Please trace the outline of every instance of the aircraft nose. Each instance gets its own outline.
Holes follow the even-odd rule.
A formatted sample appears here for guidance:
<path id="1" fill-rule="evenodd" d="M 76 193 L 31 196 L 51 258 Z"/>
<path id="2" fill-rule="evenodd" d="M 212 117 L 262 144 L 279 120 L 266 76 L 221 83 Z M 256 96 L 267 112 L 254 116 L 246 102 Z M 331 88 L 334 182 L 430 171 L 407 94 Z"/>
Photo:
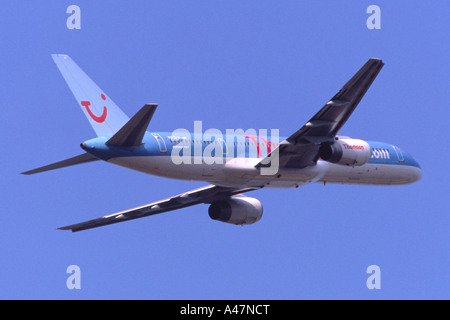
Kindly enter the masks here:
<path id="1" fill-rule="evenodd" d="M 412 180 L 414 180 L 411 182 L 416 182 L 420 180 L 421 180 L 422 176 L 422 171 L 420 167 L 419 166 L 417 167 L 412 167 L 414 168 L 411 173 Z"/>
<path id="2" fill-rule="evenodd" d="M 410 167 L 409 173 L 411 182 L 415 182 L 419 181 L 422 177 L 422 171 L 421 167 L 417 161 L 412 157 L 408 154 L 408 159 Z"/>

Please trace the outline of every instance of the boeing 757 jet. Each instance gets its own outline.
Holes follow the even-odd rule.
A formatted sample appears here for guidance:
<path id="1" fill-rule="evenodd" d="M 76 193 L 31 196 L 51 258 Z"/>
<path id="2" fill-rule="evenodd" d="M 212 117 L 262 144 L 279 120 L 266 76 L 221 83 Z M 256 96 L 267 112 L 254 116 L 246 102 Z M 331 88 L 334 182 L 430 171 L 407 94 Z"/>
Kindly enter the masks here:
<path id="1" fill-rule="evenodd" d="M 243 194 L 263 188 L 293 188 L 314 182 L 369 185 L 402 185 L 418 181 L 422 175 L 421 167 L 407 152 L 392 144 L 344 137 L 338 134 L 377 76 L 384 64 L 381 60 L 372 58 L 308 121 L 297 131 L 286 137 L 278 137 L 275 133 L 252 134 L 238 130 L 225 134 L 182 131 L 160 132 L 146 131 L 157 108 L 157 104 L 146 104 L 130 119 L 112 100 L 109 96 L 94 83 L 68 55 L 54 54 L 53 59 L 95 132 L 97 137 L 81 143 L 84 154 L 22 173 L 29 175 L 51 170 L 100 160 L 156 176 L 187 180 L 206 181 L 208 185 L 194 190 L 128 210 L 59 228 L 75 232 L 167 212 L 203 203 L 209 205 L 209 215 L 212 219 L 238 225 L 253 224 L 261 219 L 263 211 L 261 201 Z"/>

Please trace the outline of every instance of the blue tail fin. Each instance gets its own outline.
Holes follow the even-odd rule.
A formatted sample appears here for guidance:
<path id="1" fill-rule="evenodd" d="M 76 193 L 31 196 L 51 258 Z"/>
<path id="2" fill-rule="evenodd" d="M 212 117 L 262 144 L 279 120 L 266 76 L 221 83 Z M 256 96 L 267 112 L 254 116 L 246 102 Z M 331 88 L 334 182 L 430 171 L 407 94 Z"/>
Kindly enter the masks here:
<path id="1" fill-rule="evenodd" d="M 120 109 L 90 78 L 68 55 L 58 54 L 52 54 L 53 59 L 81 108 L 98 136 L 112 136 L 128 122 L 129 118 Z"/>

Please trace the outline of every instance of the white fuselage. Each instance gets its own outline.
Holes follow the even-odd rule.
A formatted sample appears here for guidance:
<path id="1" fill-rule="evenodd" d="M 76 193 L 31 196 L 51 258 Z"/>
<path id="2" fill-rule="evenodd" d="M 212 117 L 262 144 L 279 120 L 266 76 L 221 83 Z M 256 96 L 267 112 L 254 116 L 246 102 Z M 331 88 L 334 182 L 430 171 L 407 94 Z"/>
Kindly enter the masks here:
<path id="1" fill-rule="evenodd" d="M 262 160 L 258 158 L 236 158 L 224 164 L 193 164 L 174 164 L 169 157 L 153 156 L 123 157 L 109 159 L 111 163 L 145 173 L 163 177 L 183 180 L 206 181 L 216 185 L 232 187 L 252 187 L 291 188 L 314 182 L 321 182 L 347 184 L 386 185 L 400 185 L 416 182 L 421 176 L 421 169 L 414 166 L 368 163 L 362 166 L 344 166 L 319 160 L 315 166 L 299 169 L 280 169 L 276 175 L 261 175 L 255 165 Z"/>

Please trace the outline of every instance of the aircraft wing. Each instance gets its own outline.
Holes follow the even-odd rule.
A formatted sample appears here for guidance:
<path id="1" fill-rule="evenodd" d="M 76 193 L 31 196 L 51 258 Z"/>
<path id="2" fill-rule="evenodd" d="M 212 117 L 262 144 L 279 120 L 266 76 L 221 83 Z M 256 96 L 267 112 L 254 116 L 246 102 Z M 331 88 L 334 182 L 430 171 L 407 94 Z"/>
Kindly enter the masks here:
<path id="1" fill-rule="evenodd" d="M 269 166 L 274 156 L 278 156 L 279 168 L 303 168 L 308 166 L 315 165 L 318 158 L 318 153 L 321 143 L 334 141 L 336 135 L 346 122 L 361 100 L 369 88 L 380 71 L 384 64 L 380 59 L 373 58 L 368 60 L 364 66 L 356 73 L 330 101 L 300 129 L 289 137 L 284 141 L 255 167 L 264 167 Z"/>
<path id="2" fill-rule="evenodd" d="M 145 217 L 179 209 L 203 203 L 208 203 L 235 195 L 254 190 L 259 188 L 248 188 L 236 189 L 223 187 L 212 185 L 207 186 L 190 191 L 174 196 L 170 198 L 154 202 L 143 206 L 120 212 L 95 219 L 75 224 L 59 228 L 61 230 L 69 230 L 75 232 L 107 225 Z"/>

